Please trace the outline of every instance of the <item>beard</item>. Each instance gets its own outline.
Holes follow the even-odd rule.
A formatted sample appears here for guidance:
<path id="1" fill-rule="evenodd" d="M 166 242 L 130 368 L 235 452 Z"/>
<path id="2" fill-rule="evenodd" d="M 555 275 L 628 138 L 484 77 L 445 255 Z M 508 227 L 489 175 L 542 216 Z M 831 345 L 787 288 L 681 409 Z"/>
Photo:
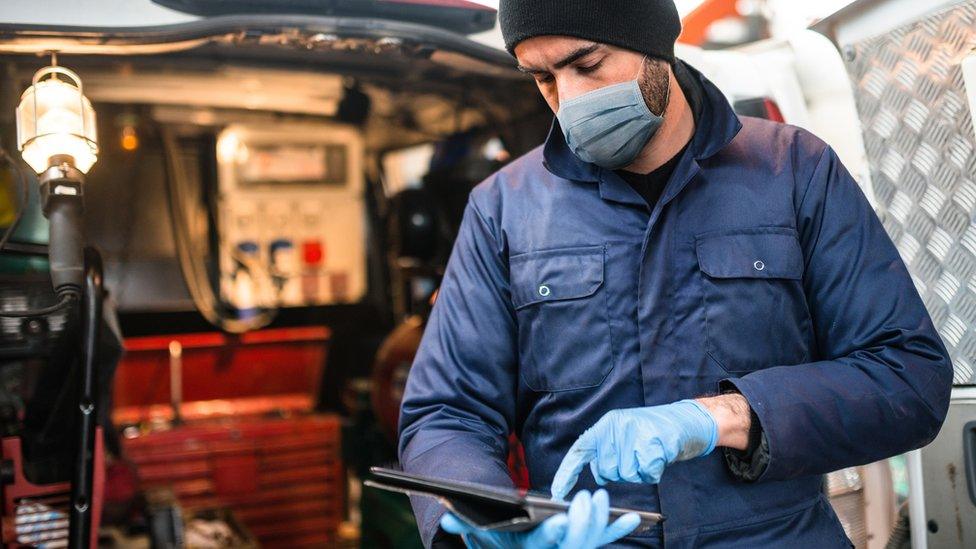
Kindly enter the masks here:
<path id="1" fill-rule="evenodd" d="M 663 115 L 668 105 L 670 97 L 670 68 L 667 62 L 660 60 L 648 58 L 648 62 L 644 63 L 644 68 L 638 83 L 646 104 L 653 114 Z"/>

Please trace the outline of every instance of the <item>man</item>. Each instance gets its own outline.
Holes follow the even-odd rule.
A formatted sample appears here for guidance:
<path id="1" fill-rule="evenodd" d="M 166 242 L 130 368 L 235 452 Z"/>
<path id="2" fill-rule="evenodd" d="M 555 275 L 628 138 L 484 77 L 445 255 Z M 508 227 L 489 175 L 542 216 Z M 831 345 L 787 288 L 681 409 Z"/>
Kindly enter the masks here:
<path id="1" fill-rule="evenodd" d="M 430 321 L 411 372 L 402 406 L 400 458 L 407 471 L 497 485 L 510 483 L 506 468 L 507 436 L 514 431 L 524 444 L 532 487 L 562 498 L 577 490 L 569 511 L 524 534 L 493 535 L 475 528 L 428 499 L 413 500 L 424 543 L 451 543 L 459 533 L 471 547 L 593 547 L 609 543 L 621 546 L 847 547 L 851 545 L 823 493 L 823 473 L 870 462 L 926 445 L 936 436 L 947 410 L 952 374 L 947 354 L 896 251 L 855 182 L 828 146 L 800 128 L 737 116 L 716 86 L 672 54 L 680 23 L 672 0 L 501 0 L 500 21 L 507 48 L 534 79 L 556 117 L 546 143 L 495 174 L 474 190 Z M 663 512 L 663 526 L 629 536 L 637 521 L 629 515 L 608 526 L 607 504 Z"/>

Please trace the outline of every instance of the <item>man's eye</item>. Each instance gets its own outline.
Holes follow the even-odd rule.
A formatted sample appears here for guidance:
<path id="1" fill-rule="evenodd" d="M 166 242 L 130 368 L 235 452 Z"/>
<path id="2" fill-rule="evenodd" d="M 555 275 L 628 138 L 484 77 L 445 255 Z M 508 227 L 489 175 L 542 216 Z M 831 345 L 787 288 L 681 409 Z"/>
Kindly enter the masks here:
<path id="1" fill-rule="evenodd" d="M 547 84 L 553 82 L 554 78 L 551 74 L 547 74 L 543 75 L 540 75 L 536 76 L 536 79 L 537 83 L 542 84 Z"/>
<path id="2" fill-rule="evenodd" d="M 602 65 L 602 61 L 586 66 L 578 66 L 577 69 L 578 72 L 584 74 L 591 73 L 598 69 Z"/>

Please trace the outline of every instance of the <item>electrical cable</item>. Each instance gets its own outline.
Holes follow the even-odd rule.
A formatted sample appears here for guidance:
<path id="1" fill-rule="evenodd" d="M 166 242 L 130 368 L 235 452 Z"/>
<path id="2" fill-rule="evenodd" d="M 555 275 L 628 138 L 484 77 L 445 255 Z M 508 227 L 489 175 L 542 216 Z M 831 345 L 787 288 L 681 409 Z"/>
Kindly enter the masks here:
<path id="1" fill-rule="evenodd" d="M 77 300 L 78 296 L 74 294 L 65 294 L 58 303 L 51 306 L 39 309 L 19 311 L 0 311 L 0 318 L 26 318 L 39 317 L 49 315 L 64 309 L 72 305 Z"/>
<path id="2" fill-rule="evenodd" d="M 206 267 L 198 261 L 190 231 L 190 223 L 186 216 L 190 205 L 185 197 L 185 171 L 179 153 L 176 137 L 171 129 L 164 126 L 161 131 L 166 170 L 167 203 L 170 215 L 172 230 L 180 266 L 183 277 L 195 306 L 208 322 L 225 331 L 238 334 L 262 328 L 270 324 L 275 318 L 276 310 L 262 310 L 252 318 L 246 319 L 229 318 L 219 310 L 219 302 L 210 283 Z"/>
<path id="3" fill-rule="evenodd" d="M 29 205 L 29 182 L 24 170 L 11 156 L 4 148 L 0 148 L 0 155 L 17 174 L 20 182 L 21 192 L 21 196 L 20 205 L 13 221 L 8 227 L 0 239 L 0 252 L 4 249 L 19 225 Z"/>

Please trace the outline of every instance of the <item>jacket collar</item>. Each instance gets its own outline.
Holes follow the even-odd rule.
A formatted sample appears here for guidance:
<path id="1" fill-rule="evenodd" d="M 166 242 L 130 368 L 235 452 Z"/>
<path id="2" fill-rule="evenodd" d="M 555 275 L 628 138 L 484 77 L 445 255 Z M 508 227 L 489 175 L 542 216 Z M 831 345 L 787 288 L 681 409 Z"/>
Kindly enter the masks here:
<path id="1" fill-rule="evenodd" d="M 699 86 L 702 91 L 701 115 L 696 122 L 695 132 L 685 154 L 671 179 L 681 179 L 682 173 L 698 167 L 687 166 L 688 157 L 696 162 L 713 156 L 729 144 L 741 129 L 741 123 L 728 101 L 719 89 L 696 69 L 679 60 L 676 67 L 676 73 L 680 82 L 684 77 L 691 81 L 686 85 Z M 543 151 L 543 164 L 546 169 L 558 177 L 568 180 L 599 183 L 602 198 L 626 203 L 643 204 L 643 200 L 613 171 L 580 160 L 567 146 L 558 122 L 554 117 Z M 667 189 L 662 197 L 662 201 L 671 199 L 679 189 Z"/>

